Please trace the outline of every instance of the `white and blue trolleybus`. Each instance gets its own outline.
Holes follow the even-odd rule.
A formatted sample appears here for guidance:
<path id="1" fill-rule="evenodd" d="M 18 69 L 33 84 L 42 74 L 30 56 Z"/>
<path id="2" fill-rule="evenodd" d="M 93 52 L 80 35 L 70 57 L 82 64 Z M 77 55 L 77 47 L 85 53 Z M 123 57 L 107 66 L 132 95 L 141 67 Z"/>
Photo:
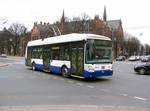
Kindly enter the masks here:
<path id="1" fill-rule="evenodd" d="M 113 75 L 112 62 L 112 42 L 110 38 L 104 36 L 92 34 L 80 34 L 74 33 L 72 34 L 62 35 L 48 38 L 30 41 L 28 43 L 26 48 L 25 61 L 26 66 L 30 66 L 34 70 L 41 70 L 54 73 L 61 74 L 65 77 L 70 77 L 70 76 L 82 78 L 95 78 L 105 76 L 111 76 Z"/>

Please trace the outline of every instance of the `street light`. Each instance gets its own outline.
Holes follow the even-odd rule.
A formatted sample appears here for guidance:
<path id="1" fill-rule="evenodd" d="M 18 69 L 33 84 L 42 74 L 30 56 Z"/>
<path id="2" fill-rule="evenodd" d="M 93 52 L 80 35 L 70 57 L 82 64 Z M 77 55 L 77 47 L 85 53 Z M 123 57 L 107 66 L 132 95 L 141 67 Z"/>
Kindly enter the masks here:
<path id="1" fill-rule="evenodd" d="M 117 58 L 116 57 L 116 37 L 114 35 L 115 29 L 113 28 L 111 28 L 112 36 L 112 45 L 113 55 L 113 59 Z"/>

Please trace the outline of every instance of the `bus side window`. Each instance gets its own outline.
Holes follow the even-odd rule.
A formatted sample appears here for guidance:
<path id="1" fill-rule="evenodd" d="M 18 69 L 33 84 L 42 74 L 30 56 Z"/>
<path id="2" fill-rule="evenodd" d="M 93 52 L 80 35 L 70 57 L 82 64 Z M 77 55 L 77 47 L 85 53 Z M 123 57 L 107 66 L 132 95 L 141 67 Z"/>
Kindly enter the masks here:
<path id="1" fill-rule="evenodd" d="M 52 47 L 52 59 L 55 60 L 59 60 L 60 52 L 60 47 Z"/>
<path id="2" fill-rule="evenodd" d="M 69 50 L 67 46 L 64 51 L 65 60 L 69 60 Z"/>
<path id="3" fill-rule="evenodd" d="M 63 60 L 69 60 L 69 48 L 66 46 L 61 46 L 60 51 L 60 59 Z"/>

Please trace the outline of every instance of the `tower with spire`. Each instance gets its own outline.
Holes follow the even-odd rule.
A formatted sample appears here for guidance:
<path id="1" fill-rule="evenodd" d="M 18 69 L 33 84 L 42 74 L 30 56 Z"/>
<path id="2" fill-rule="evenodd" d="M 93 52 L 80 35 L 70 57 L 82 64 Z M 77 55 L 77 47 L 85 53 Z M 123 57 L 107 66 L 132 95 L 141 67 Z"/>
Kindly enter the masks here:
<path id="1" fill-rule="evenodd" d="M 107 15 L 106 10 L 106 6 L 104 6 L 103 19 L 104 22 L 107 22 Z"/>
<path id="2" fill-rule="evenodd" d="M 61 34 L 64 34 L 65 32 L 64 33 L 65 29 L 65 15 L 64 10 L 63 8 L 62 18 L 61 16 L 60 24 L 60 28 Z"/>
<path id="3" fill-rule="evenodd" d="M 61 23 L 64 23 L 65 21 L 65 17 L 64 8 L 63 11 L 61 19 Z"/>

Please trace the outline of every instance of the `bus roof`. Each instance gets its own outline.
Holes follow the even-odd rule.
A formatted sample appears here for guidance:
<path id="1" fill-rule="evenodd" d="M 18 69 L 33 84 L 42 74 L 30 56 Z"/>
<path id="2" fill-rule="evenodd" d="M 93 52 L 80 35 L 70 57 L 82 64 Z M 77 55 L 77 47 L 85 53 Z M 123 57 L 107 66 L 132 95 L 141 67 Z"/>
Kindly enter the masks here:
<path id="1" fill-rule="evenodd" d="M 108 40 L 112 40 L 110 38 L 105 36 L 93 34 L 85 34 L 71 33 L 73 34 L 68 34 L 64 35 L 56 36 L 42 39 L 30 41 L 28 42 L 27 46 L 35 46 L 44 45 L 57 43 L 61 43 L 72 42 L 85 40 L 89 39 L 93 39 Z"/>

